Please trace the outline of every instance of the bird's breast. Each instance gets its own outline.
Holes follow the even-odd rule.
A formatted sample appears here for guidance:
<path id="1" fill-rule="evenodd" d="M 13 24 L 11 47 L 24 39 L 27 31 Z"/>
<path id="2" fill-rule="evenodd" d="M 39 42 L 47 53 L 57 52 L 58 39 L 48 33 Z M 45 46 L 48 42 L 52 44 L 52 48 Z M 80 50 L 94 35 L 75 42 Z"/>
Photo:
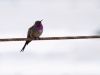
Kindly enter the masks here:
<path id="1" fill-rule="evenodd" d="M 42 34 L 43 30 L 41 29 L 39 30 L 32 30 L 30 36 L 32 37 L 30 38 L 38 37 Z"/>

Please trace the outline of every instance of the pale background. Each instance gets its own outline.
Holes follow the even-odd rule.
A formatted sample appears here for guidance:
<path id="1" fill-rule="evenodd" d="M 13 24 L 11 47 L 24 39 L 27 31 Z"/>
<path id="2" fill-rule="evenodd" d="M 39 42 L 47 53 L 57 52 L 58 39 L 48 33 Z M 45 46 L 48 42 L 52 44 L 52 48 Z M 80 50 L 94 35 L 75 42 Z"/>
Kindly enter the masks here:
<path id="1" fill-rule="evenodd" d="M 100 27 L 100 0 L 0 0 L 0 38 L 11 38 L 15 37 L 18 38 L 22 37 L 26 37 L 28 28 L 33 25 L 36 20 L 40 20 L 43 19 L 44 31 L 42 36 L 67 36 L 86 35 L 94 35 L 98 34 Z M 28 45 L 23 53 L 20 53 L 20 51 L 25 42 L 24 41 L 14 42 L 0 42 L 0 75 L 100 75 L 100 39 L 89 39 L 87 40 L 73 40 L 43 41 L 33 41 Z"/>

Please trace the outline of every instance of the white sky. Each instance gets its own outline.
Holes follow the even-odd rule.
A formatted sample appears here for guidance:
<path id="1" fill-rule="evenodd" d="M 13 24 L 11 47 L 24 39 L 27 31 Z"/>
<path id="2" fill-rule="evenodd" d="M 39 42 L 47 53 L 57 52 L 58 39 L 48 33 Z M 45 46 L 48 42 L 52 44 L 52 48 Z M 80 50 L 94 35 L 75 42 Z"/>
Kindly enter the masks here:
<path id="1" fill-rule="evenodd" d="M 45 41 L 33 41 L 26 47 L 25 52 L 21 53 L 20 54 L 20 50 L 24 44 L 24 42 L 0 42 L 0 75 L 42 75 L 92 75 L 100 75 L 100 49 L 100 40 L 98 39 L 91 39 L 89 40 L 75 40 Z M 40 0 L 0 0 L 0 38 L 17 37 L 26 37 L 27 32 L 28 28 L 34 24 L 34 21 L 43 19 L 44 31 L 42 36 L 55 36 L 84 35 L 94 35 L 94 34 L 100 27 L 100 1 L 98 0 Z"/>

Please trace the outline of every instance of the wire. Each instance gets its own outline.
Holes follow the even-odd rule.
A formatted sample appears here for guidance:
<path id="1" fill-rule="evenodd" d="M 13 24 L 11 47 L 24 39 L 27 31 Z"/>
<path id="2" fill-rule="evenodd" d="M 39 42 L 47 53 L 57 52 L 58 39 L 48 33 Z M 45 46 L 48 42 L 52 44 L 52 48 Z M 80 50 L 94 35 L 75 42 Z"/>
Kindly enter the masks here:
<path id="1" fill-rule="evenodd" d="M 95 39 L 100 38 L 100 35 L 95 35 L 97 36 L 70 36 L 58 37 L 41 37 L 38 39 L 32 39 L 35 40 L 63 40 L 76 39 Z M 30 39 L 24 38 L 2 38 L 1 40 L 0 38 L 0 42 L 9 41 L 25 41 Z"/>

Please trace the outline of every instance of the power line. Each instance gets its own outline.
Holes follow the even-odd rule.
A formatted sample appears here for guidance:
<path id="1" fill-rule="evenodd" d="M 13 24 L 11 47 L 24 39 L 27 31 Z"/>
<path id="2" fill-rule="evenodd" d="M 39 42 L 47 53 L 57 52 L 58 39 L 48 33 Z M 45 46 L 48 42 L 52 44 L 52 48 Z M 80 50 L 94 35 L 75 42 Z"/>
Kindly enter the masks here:
<path id="1" fill-rule="evenodd" d="M 93 36 L 69 36 L 57 37 L 41 37 L 38 39 L 32 39 L 35 40 L 63 40 L 76 39 L 95 39 L 100 38 L 100 35 L 97 35 Z M 22 41 L 29 40 L 31 39 L 23 38 L 2 38 L 1 40 L 0 38 L 0 42 L 9 41 Z"/>

